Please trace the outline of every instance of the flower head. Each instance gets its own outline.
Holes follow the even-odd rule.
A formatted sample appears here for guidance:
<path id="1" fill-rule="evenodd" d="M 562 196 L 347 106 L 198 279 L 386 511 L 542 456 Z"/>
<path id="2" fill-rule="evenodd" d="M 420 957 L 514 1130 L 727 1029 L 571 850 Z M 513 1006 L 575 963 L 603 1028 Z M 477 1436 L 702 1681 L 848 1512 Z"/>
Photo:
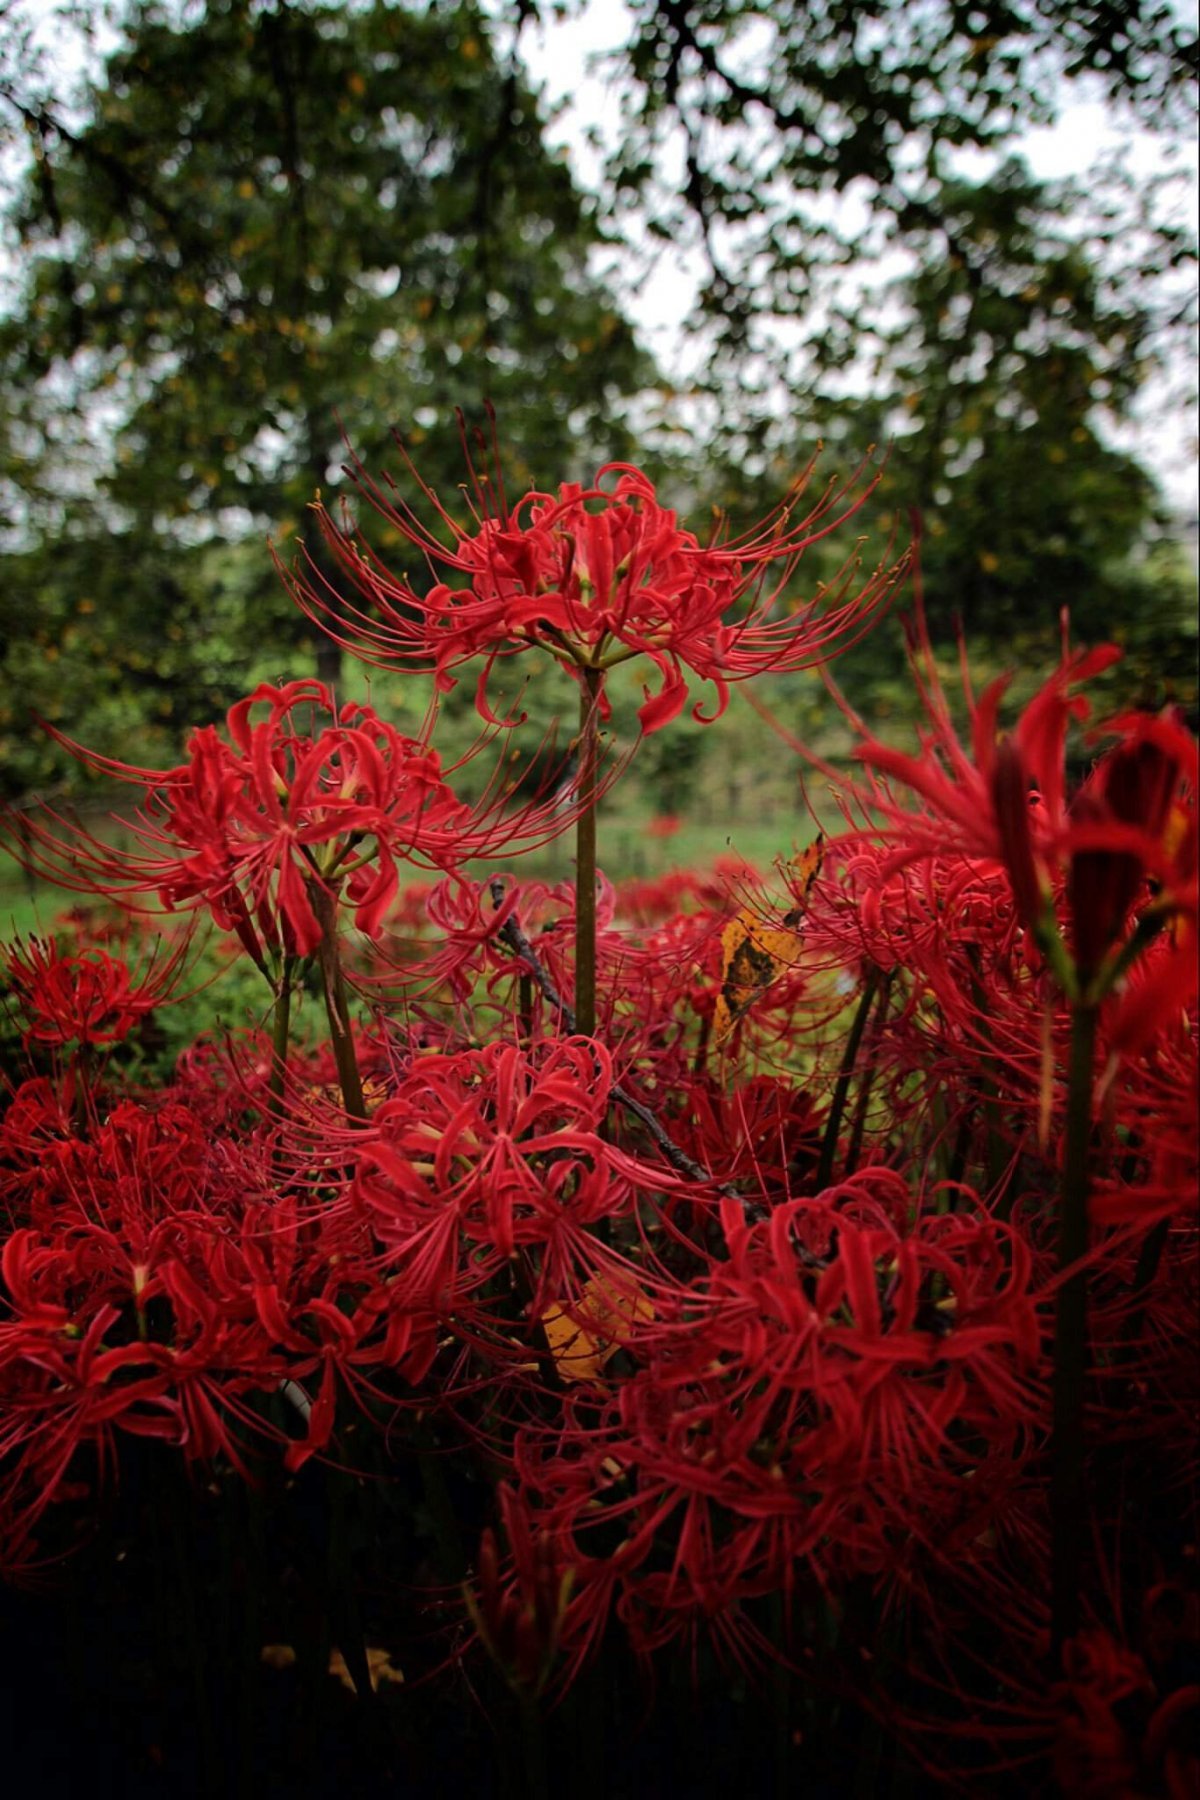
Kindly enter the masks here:
<path id="1" fill-rule="evenodd" d="M 1101 992 L 1118 970 L 1130 914 L 1139 897 L 1152 899 L 1151 923 L 1175 917 L 1183 941 L 1194 941 L 1198 886 L 1195 810 L 1198 769 L 1196 740 L 1172 713 L 1122 715 L 1095 734 L 1117 739 L 1073 797 L 1067 793 L 1067 727 L 1090 717 L 1089 703 L 1078 688 L 1120 658 L 1112 645 L 1068 656 L 1026 707 L 1008 738 L 998 731 L 999 708 L 1010 678 L 1001 676 L 976 700 L 968 688 L 970 746 L 961 744 L 924 643 L 926 671 L 914 657 L 914 669 L 929 725 L 918 757 L 887 747 L 865 734 L 856 755 L 888 784 L 874 779 L 860 799 L 883 816 L 885 836 L 894 844 L 887 867 L 897 869 L 923 859 L 958 856 L 971 865 L 999 865 L 1007 874 L 1017 916 L 1027 928 L 1049 927 L 1063 891 L 1069 905 L 1074 966 L 1084 987 L 1102 975 Z M 918 801 L 917 809 L 898 802 L 890 783 L 908 788 Z"/>
<path id="2" fill-rule="evenodd" d="M 797 670 L 821 664 L 858 637 L 907 569 L 906 557 L 860 578 L 856 553 L 811 601 L 781 607 L 782 593 L 804 551 L 854 514 L 874 485 L 831 484 L 799 521 L 792 517 L 813 474 L 811 462 L 774 513 L 740 538 L 702 544 L 659 499 L 648 476 L 627 464 L 608 464 L 589 487 L 566 482 L 555 492 L 530 491 L 510 508 L 500 481 L 471 469 L 478 506 L 469 526 L 455 521 L 420 483 L 449 541 L 427 528 L 407 504 L 356 469 L 357 486 L 392 529 L 423 552 L 436 579 L 425 593 L 388 570 L 373 552 L 318 505 L 319 524 L 338 563 L 366 606 L 343 606 L 311 560 L 307 573 L 286 576 L 299 603 L 342 645 L 377 666 L 433 666 L 442 687 L 453 686 L 455 670 L 477 656 L 484 659 L 476 697 L 483 716 L 493 718 L 486 691 L 495 662 L 536 645 L 552 655 L 577 678 L 641 656 L 656 664 L 660 685 L 639 710 L 644 733 L 661 728 L 684 708 L 692 676 L 715 687 L 717 717 L 727 704 L 729 684 L 768 669 Z"/>
<path id="3" fill-rule="evenodd" d="M 181 943 L 167 958 L 152 958 L 139 970 L 132 970 L 127 962 L 93 946 L 68 955 L 56 941 L 34 938 L 10 946 L 3 965 L 11 992 L 25 1021 L 25 1040 L 58 1049 L 73 1043 L 92 1046 L 119 1042 L 168 996 L 187 946 Z"/>
<path id="4" fill-rule="evenodd" d="M 329 689 L 317 681 L 296 681 L 279 688 L 265 683 L 229 710 L 226 733 L 207 725 L 190 734 L 186 762 L 168 772 L 145 769 L 102 758 L 59 736 L 73 755 L 145 794 L 132 828 L 136 849 L 114 848 L 51 810 L 26 818 L 19 848 L 24 859 L 62 885 L 134 902 L 151 895 L 169 910 L 207 910 L 219 928 L 233 932 L 260 965 L 267 949 L 310 955 L 322 941 L 321 911 L 342 901 L 352 907 L 357 929 L 375 938 L 399 886 L 398 861 L 447 870 L 522 836 L 554 836 L 565 826 L 553 799 L 536 800 L 519 815 L 505 816 L 502 794 L 491 792 L 474 810 L 455 795 L 427 738 L 409 738 L 358 702 L 338 706 Z"/>

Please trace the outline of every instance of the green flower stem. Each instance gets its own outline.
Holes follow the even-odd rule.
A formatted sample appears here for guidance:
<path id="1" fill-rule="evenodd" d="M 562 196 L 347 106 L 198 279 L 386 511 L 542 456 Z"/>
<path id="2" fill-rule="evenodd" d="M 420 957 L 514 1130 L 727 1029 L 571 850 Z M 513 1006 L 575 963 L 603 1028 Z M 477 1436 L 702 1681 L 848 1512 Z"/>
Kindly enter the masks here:
<path id="1" fill-rule="evenodd" d="M 1066 997 L 1073 1003 L 1079 998 L 1080 990 L 1078 973 L 1059 931 L 1056 913 L 1052 902 L 1047 900 L 1045 910 L 1035 924 L 1034 937 L 1052 975 Z"/>
<path id="2" fill-rule="evenodd" d="M 522 1690 L 517 1696 L 518 1700 L 524 1767 L 526 1800 L 549 1800 L 550 1792 L 542 1711 L 538 1697 Z"/>
<path id="3" fill-rule="evenodd" d="M 72 1111 L 77 1134 L 81 1137 L 86 1137 L 89 1120 L 89 1104 L 93 1080 L 98 1064 L 94 1046 L 83 1042 L 79 1047 L 75 1060 Z"/>
<path id="4" fill-rule="evenodd" d="M 870 1051 L 872 1059 L 860 1083 L 844 1172 L 846 1177 L 854 1173 L 857 1168 L 865 1132 L 866 1116 L 877 1070 L 875 1052 L 882 1037 L 895 971 L 891 969 L 879 980 L 878 1002 L 871 1031 Z"/>
<path id="5" fill-rule="evenodd" d="M 345 983 L 339 955 L 334 897 L 322 883 L 313 880 L 309 885 L 311 904 L 323 932 L 318 952 L 327 1015 L 344 1108 L 350 1119 L 365 1123 L 367 1115 L 361 1080 L 354 1045 Z"/>
<path id="6" fill-rule="evenodd" d="M 596 808 L 599 701 L 603 677 L 599 668 L 585 667 L 581 670 L 578 787 L 579 810 L 576 829 L 576 914 L 574 1011 L 577 1031 L 584 1036 L 594 1036 L 596 1021 Z"/>
<path id="7" fill-rule="evenodd" d="M 1065 1159 L 1061 1191 L 1058 1246 L 1058 1271 L 1070 1271 L 1059 1288 L 1054 1347 L 1053 1414 L 1051 1445 L 1051 1581 L 1052 1649 L 1057 1654 L 1078 1629 L 1080 1614 L 1080 1578 L 1084 1523 L 1085 1381 L 1086 1377 L 1088 1270 L 1080 1264 L 1088 1245 L 1091 1136 L 1097 1020 L 1096 1006 L 1076 1003 L 1072 1011 Z"/>
<path id="8" fill-rule="evenodd" d="M 269 1086 L 269 1104 L 271 1115 L 280 1120 L 284 1113 L 283 1101 L 286 1078 L 292 997 L 292 983 L 296 958 L 284 955 L 281 979 L 277 992 L 273 1017 L 272 1065 Z"/>
<path id="9" fill-rule="evenodd" d="M 831 1179 L 841 1123 L 862 1040 L 880 981 L 880 971 L 872 965 L 866 972 L 863 989 L 846 1044 L 832 1097 L 821 1149 L 816 1185 L 818 1191 L 828 1187 Z"/>

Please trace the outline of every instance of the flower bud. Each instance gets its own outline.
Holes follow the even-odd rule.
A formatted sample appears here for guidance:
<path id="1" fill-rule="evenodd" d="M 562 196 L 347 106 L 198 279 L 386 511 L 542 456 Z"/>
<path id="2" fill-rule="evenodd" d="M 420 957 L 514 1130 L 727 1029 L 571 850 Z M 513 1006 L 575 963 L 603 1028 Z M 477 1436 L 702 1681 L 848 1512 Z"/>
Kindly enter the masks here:
<path id="1" fill-rule="evenodd" d="M 1178 760 L 1153 739 L 1145 738 L 1140 741 L 1118 745 L 1104 760 L 1098 772 L 1102 779 L 1104 798 L 1112 815 L 1122 822 L 1143 830 L 1150 839 L 1160 840 L 1164 835 L 1179 777 Z"/>
<path id="2" fill-rule="evenodd" d="M 1122 934 L 1128 914 L 1143 879 L 1143 866 L 1138 856 L 1126 849 L 1105 847 L 1102 828 L 1116 824 L 1107 806 L 1088 788 L 1078 795 L 1071 809 L 1071 827 L 1092 840 L 1073 850 L 1069 866 L 1068 890 L 1073 919 L 1075 960 L 1085 976 L 1093 974 Z M 1117 831 L 1124 836 L 1124 828 L 1117 823 Z"/>
<path id="3" fill-rule="evenodd" d="M 991 796 L 1002 848 L 1002 856 L 1011 884 L 1018 915 L 1028 928 L 1034 925 L 1041 910 L 1042 894 L 1033 852 L 1030 813 L 1029 779 L 1021 752 L 1011 739 L 1003 739 L 998 746 L 991 776 Z"/>

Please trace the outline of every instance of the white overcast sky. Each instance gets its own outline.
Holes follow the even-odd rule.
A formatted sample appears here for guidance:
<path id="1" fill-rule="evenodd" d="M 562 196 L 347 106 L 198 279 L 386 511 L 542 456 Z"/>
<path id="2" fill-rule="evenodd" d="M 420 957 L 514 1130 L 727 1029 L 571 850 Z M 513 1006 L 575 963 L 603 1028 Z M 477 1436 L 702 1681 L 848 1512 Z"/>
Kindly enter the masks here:
<path id="1" fill-rule="evenodd" d="M 599 53 L 622 46 L 630 34 L 630 16 L 623 0 L 590 0 L 581 17 L 564 24 L 526 25 L 521 42 L 522 57 L 556 116 L 548 134 L 550 144 L 566 152 L 580 184 L 595 190 L 599 184 L 602 160 L 587 140 L 597 129 L 606 143 L 615 144 L 620 128 L 619 92 L 611 77 L 604 77 Z M 1194 517 L 1197 505 L 1196 474 L 1199 426 L 1195 393 L 1196 366 L 1192 362 L 1149 386 L 1141 399 L 1139 425 L 1128 433 L 1124 444 L 1156 474 L 1173 508 Z M 1105 152 L 1116 149 L 1127 136 L 1102 100 L 1079 100 L 1067 105 L 1054 128 L 1032 129 L 1005 151 L 1017 150 L 1040 179 L 1085 177 Z M 662 252 L 653 278 L 638 292 L 624 291 L 621 299 L 668 374 L 686 373 L 689 349 L 681 328 L 696 290 L 698 263 L 683 253 Z M 1146 134 L 1134 133 L 1131 148 L 1134 169 L 1150 176 L 1164 167 L 1162 148 Z M 1186 173 L 1186 204 L 1194 221 L 1197 189 L 1197 146 L 1193 141 L 1176 164 Z M 1196 25 L 1196 0 L 1187 0 L 1175 8 L 1181 20 Z M 982 176 L 989 163 L 982 156 L 968 166 Z"/>
<path id="2" fill-rule="evenodd" d="M 627 42 L 631 21 L 624 0 L 588 0 L 581 14 L 567 22 L 525 26 L 520 45 L 522 58 L 555 116 L 548 132 L 549 143 L 568 157 L 578 181 L 595 191 L 601 179 L 601 157 L 587 141 L 591 131 L 612 145 L 620 128 L 619 97 L 615 83 L 594 66 L 599 53 Z M 1140 424 L 1128 433 L 1124 444 L 1156 474 L 1174 508 L 1195 517 L 1198 428 L 1194 362 L 1147 388 L 1140 403 Z M 689 357 L 697 352 L 682 330 L 697 285 L 698 263 L 683 253 L 661 254 L 652 277 L 637 290 L 617 280 L 621 300 L 667 375 L 686 379 Z M 1085 176 L 1104 150 L 1116 147 L 1123 135 L 1109 110 L 1100 101 L 1072 101 L 1055 128 L 1032 130 L 1014 145 L 1039 177 Z M 55 25 L 53 0 L 24 0 L 21 12 L 43 16 L 48 52 L 69 77 L 78 72 L 82 61 L 79 43 Z M 1149 174 L 1162 166 L 1162 149 L 1146 135 L 1134 135 L 1135 166 Z M 1191 217 L 1195 216 L 1197 152 L 1195 142 L 1186 149 L 1182 163 L 1189 176 Z M 1195 26 L 1198 0 L 1180 0 L 1175 9 L 1182 20 Z M 969 167 L 982 175 L 986 166 L 981 158 Z M 482 0 L 494 15 L 500 0 Z"/>

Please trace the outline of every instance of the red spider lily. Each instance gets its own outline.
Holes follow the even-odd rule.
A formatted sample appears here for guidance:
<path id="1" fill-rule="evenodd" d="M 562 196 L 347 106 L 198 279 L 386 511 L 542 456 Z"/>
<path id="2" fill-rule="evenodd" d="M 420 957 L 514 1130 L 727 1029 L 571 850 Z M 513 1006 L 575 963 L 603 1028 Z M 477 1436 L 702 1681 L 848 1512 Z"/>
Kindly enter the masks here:
<path id="1" fill-rule="evenodd" d="M 672 1125 L 674 1137 L 704 1166 L 720 1170 L 724 1181 L 751 1180 L 758 1193 L 776 1198 L 800 1191 L 815 1167 L 819 1144 L 820 1120 L 809 1094 L 786 1078 L 758 1074 L 727 1093 L 713 1079 L 693 1078 L 682 1088 L 684 1117 Z"/>
<path id="2" fill-rule="evenodd" d="M 887 789 L 872 783 L 867 798 L 883 815 L 885 834 L 894 843 L 897 866 L 925 855 L 958 853 L 1004 865 L 1021 908 L 1035 909 L 1023 922 L 1033 925 L 1052 869 L 1057 866 L 1067 819 L 1065 748 L 1068 723 L 1088 718 L 1088 702 L 1072 690 L 1116 661 L 1120 653 L 1112 646 L 1068 657 L 1023 712 L 1006 744 L 997 731 L 1000 706 L 1011 677 L 997 678 L 976 701 L 968 688 L 971 753 L 960 742 L 935 674 L 922 674 L 915 657 L 913 664 L 928 723 L 919 757 L 883 745 L 866 733 L 855 755 L 872 769 L 910 789 L 925 804 L 919 813 L 902 808 Z"/>
<path id="3" fill-rule="evenodd" d="M 980 1537 L 1023 1465 L 1029 1426 L 1041 1413 L 1034 1373 L 1040 1347 L 1027 1255 L 1018 1238 L 978 1213 L 924 1218 L 907 1233 L 898 1223 L 912 1204 L 903 1183 L 882 1170 L 842 1190 L 842 1203 L 785 1203 L 762 1225 L 747 1226 L 738 1207 L 726 1202 L 723 1221 L 729 1256 L 659 1309 L 630 1342 L 642 1366 L 586 1424 L 568 1419 L 556 1444 L 518 1441 L 517 1465 L 587 1590 L 595 1567 L 597 1534 L 619 1523 L 621 1547 L 609 1558 L 623 1616 L 647 1649 L 668 1641 L 699 1615 L 732 1630 L 730 1611 L 753 1594 L 794 1592 L 805 1571 L 820 1580 L 851 1572 L 896 1573 L 915 1550 L 951 1558 Z"/>
<path id="4" fill-rule="evenodd" d="M 1010 874 L 989 857 L 978 860 L 953 847 L 905 863 L 895 844 L 874 844 L 855 834 L 829 846 L 826 877 L 814 889 L 805 931 L 805 958 L 839 984 L 855 965 L 898 975 L 885 1030 L 860 1050 L 855 1075 L 874 1074 L 877 1092 L 891 1096 L 882 1114 L 893 1123 L 904 1119 L 904 1141 L 941 1142 L 958 1167 L 986 1162 L 992 1182 L 1007 1183 L 1025 1157 L 1061 1148 L 1071 1007 L 1020 927 Z M 1112 1126 L 1146 1149 L 1123 1176 L 1129 1158 L 1097 1159 L 1094 1219 L 1111 1226 L 1179 1212 L 1194 1194 L 1196 937 L 1190 917 L 1178 908 L 1188 897 L 1183 865 L 1187 834 L 1180 828 L 1170 889 L 1143 882 L 1141 913 L 1151 930 L 1168 908 L 1167 928 L 1145 938 L 1140 953 L 1103 1002 L 1099 1020 L 1099 1052 L 1104 1073 L 1097 1093 Z M 831 1033 L 818 1023 L 812 1042 L 829 1046 L 813 1077 L 830 1081 L 844 1042 L 845 1019 Z M 922 1094 L 938 1109 L 937 1127 L 920 1105 Z M 1066 883 L 1061 866 L 1055 875 L 1060 896 Z M 1177 799 L 1171 816 L 1188 818 Z M 978 1099 L 991 1094 L 985 1117 Z"/>
<path id="5" fill-rule="evenodd" d="M 374 1248 L 344 1207 L 309 1213 L 295 1197 L 273 1193 L 271 1164 L 252 1143 L 212 1137 L 204 1121 L 176 1101 L 151 1110 L 127 1101 L 119 1105 L 89 1143 L 66 1144 L 42 1182 L 27 1226 L 8 1235 L 0 1265 L 5 1312 L 0 1321 L 0 1502 L 29 1506 L 31 1525 L 68 1477 L 79 1452 L 89 1449 L 102 1470 L 113 1460 L 118 1432 L 157 1438 L 204 1462 L 220 1453 L 242 1467 L 246 1435 L 270 1433 L 257 1398 L 289 1384 L 314 1384 L 303 1435 L 286 1452 L 292 1468 L 330 1442 L 338 1386 L 374 1391 L 379 1372 L 391 1368 L 417 1380 L 434 1356 L 432 1321 L 403 1306 L 374 1269 Z"/>
<path id="6" fill-rule="evenodd" d="M 163 959 L 153 952 L 144 967 L 132 972 L 128 964 L 95 947 L 68 956 L 56 941 L 33 938 L 10 947 L 5 963 L 8 982 L 26 1022 L 25 1040 L 60 1049 L 69 1044 L 98 1045 L 119 1042 L 144 1018 L 168 998 L 188 948 L 183 943 Z"/>
<path id="7" fill-rule="evenodd" d="M 1172 1800 L 1194 1793 L 1200 1770 L 1195 1735 L 1200 1719 L 1200 1687 L 1192 1683 L 1161 1695 L 1144 1659 L 1104 1628 L 1095 1627 L 1081 1632 L 1063 1647 L 1064 1678 L 1053 1686 L 1043 1703 L 1052 1740 L 1053 1766 L 1061 1791 L 1095 1800 L 1120 1800 L 1134 1792 L 1164 1792 Z"/>
<path id="8" fill-rule="evenodd" d="M 1069 1028 L 1066 1008 L 1042 970 L 1032 965 L 1016 916 L 1010 885 L 998 863 L 972 861 L 953 851 L 898 865 L 894 848 L 853 838 L 830 846 L 827 867 L 833 872 L 815 888 L 805 928 L 806 955 L 849 995 L 863 984 L 849 979 L 851 969 L 873 970 L 876 987 L 890 979 L 893 998 L 884 1025 L 872 1024 L 855 1060 L 855 1076 L 873 1070 L 879 1086 L 898 1085 L 890 1117 L 903 1123 L 910 1142 L 922 1132 L 919 1095 L 936 1102 L 943 1118 L 936 1135 L 964 1127 L 963 1155 L 983 1126 L 977 1097 L 1000 1084 L 1004 1100 L 993 1108 L 989 1130 L 1006 1133 L 1014 1154 L 1022 1147 L 1034 1148 L 1041 1126 L 1046 1025 L 1055 1041 Z M 845 1049 L 845 1012 L 815 1030 L 833 1066 L 820 1069 L 829 1082 Z"/>
<path id="9" fill-rule="evenodd" d="M 1144 1636 L 1141 1655 L 1117 1632 L 1092 1624 L 1062 1646 L 1062 1677 L 1048 1683 L 1037 1674 L 1045 1649 L 1028 1617 L 1022 1621 L 995 1587 L 996 1616 L 1005 1619 L 997 1662 L 962 1653 L 947 1658 L 948 1644 L 920 1646 L 944 1660 L 929 1686 L 938 1703 L 927 1712 L 911 1709 L 893 1694 L 875 1698 L 880 1714 L 903 1733 L 917 1759 L 937 1784 L 957 1793 L 1050 1791 L 1091 1800 L 1131 1800 L 1132 1796 L 1164 1795 L 1167 1800 L 1184 1800 L 1195 1792 L 1200 1773 L 1196 1728 L 1200 1725 L 1200 1686 L 1155 1665 L 1152 1640 Z M 921 1680 L 920 1651 L 908 1661 L 908 1681 Z"/>
<path id="10" fill-rule="evenodd" d="M 681 911 L 685 901 L 694 899 L 699 895 L 700 879 L 692 870 L 670 870 L 662 876 L 644 879 L 626 879 L 616 888 L 616 904 L 619 917 L 640 927 L 672 919 Z"/>
<path id="11" fill-rule="evenodd" d="M 278 688 L 264 684 L 228 712 L 228 739 L 209 726 L 192 733 L 187 763 L 162 773 L 104 759 L 60 737 L 71 753 L 116 779 L 142 789 L 146 797 L 130 829 L 137 849 L 115 849 L 47 808 L 43 820 L 25 820 L 30 862 L 61 885 L 133 901 L 152 893 L 168 910 L 206 908 L 222 929 L 232 931 L 261 966 L 265 948 L 310 955 L 323 939 L 319 913 L 344 895 L 359 930 L 374 938 L 398 889 L 398 860 L 444 869 L 518 841 L 529 843 L 555 835 L 569 822 L 552 801 L 535 802 L 521 815 L 505 818 L 501 796 L 488 796 L 474 812 L 455 796 L 443 776 L 438 756 L 426 740 L 406 737 L 358 702 L 338 707 L 326 686 L 304 680 Z"/>
<path id="12" fill-rule="evenodd" d="M 1122 1060 L 1137 1056 L 1173 1026 L 1182 1026 L 1196 1007 L 1198 966 L 1196 937 L 1190 933 L 1182 945 L 1172 941 L 1158 948 L 1158 954 L 1149 956 L 1131 975 L 1113 1011 L 1108 1036 L 1110 1059 Z"/>
<path id="13" fill-rule="evenodd" d="M 687 700 L 689 674 L 714 685 L 717 717 L 727 705 L 729 684 L 768 670 L 797 670 L 817 666 L 859 638 L 905 574 L 907 559 L 877 568 L 860 584 L 856 557 L 811 601 L 780 609 L 779 599 L 804 551 L 854 515 L 876 483 L 831 484 L 801 521 L 791 518 L 813 475 L 811 463 L 772 515 L 738 539 L 704 546 L 661 505 L 646 474 L 625 464 L 602 468 L 592 488 L 566 483 L 554 494 L 533 491 L 509 508 L 500 481 L 472 472 L 479 507 L 469 528 L 456 523 L 416 476 L 449 541 L 444 543 L 395 492 L 386 493 L 356 465 L 355 483 L 381 517 L 449 577 L 420 594 L 318 506 L 318 519 L 332 553 L 370 610 L 344 605 L 310 559 L 309 573 L 292 575 L 289 585 L 298 603 L 342 645 L 376 666 L 433 666 L 441 687 L 453 686 L 453 671 L 481 656 L 477 704 L 488 719 L 487 687 L 495 662 L 537 644 L 577 677 L 642 655 L 656 664 L 661 685 L 639 710 L 643 732 L 658 730 L 678 714 Z"/>
<path id="14" fill-rule="evenodd" d="M 52 1166 L 60 1150 L 73 1140 L 74 1128 L 69 1097 L 61 1091 L 61 1085 L 40 1077 L 23 1082 L 15 1089 L 0 1121 L 0 1198 L 13 1224 L 28 1224 L 31 1196 L 39 1189 L 47 1168 Z"/>
<path id="15" fill-rule="evenodd" d="M 1156 716 L 1140 714 L 1125 715 L 1105 726 L 1105 735 L 1119 737 L 1073 803 L 1065 849 L 1070 858 L 1069 883 L 1075 956 L 1083 971 L 1095 971 L 1122 936 L 1131 907 L 1149 880 L 1156 890 L 1155 911 L 1163 917 L 1173 913 L 1181 921 L 1176 934 L 1194 961 L 1200 860 L 1195 809 L 1199 767 L 1196 740 L 1171 713 Z"/>
<path id="16" fill-rule="evenodd" d="M 385 993 L 398 974 L 407 994 L 452 1001 L 458 1007 L 471 1000 L 474 1016 L 472 1036 L 505 1034 L 514 1014 L 513 991 L 523 970 L 499 934 L 513 916 L 535 936 L 538 958 L 560 996 L 572 993 L 575 901 L 574 885 L 506 881 L 499 887 L 495 878 L 477 883 L 455 875 L 436 884 L 425 897 L 425 918 L 434 935 L 425 939 L 384 940 L 375 950 L 372 966 L 359 974 L 360 985 L 375 987 Z M 613 927 L 614 894 L 610 884 L 600 876 L 596 898 L 599 960 L 605 971 L 607 992 L 629 948 Z M 531 1011 L 520 1027 L 525 1036 L 558 1033 L 563 1023 L 535 983 Z M 499 1020 L 490 1033 L 483 1022 L 494 1011 Z"/>
<path id="17" fill-rule="evenodd" d="M 540 920 L 547 910 L 548 891 L 542 883 L 509 883 L 498 905 L 487 882 L 448 876 L 425 892 L 423 898 L 423 922 L 427 929 L 421 940 L 401 940 L 404 957 L 402 972 L 408 984 L 418 983 L 429 990 L 444 989 L 454 1000 L 464 1000 L 475 993 L 481 979 L 492 985 L 502 970 L 512 971 L 512 956 L 500 945 L 499 934 L 507 919 L 519 908 L 522 919 Z M 391 972 L 384 945 L 370 978 L 386 987 Z"/>
<path id="18" fill-rule="evenodd" d="M 530 1304 L 536 1312 L 577 1292 L 585 1275 L 614 1261 L 589 1228 L 630 1210 L 634 1183 L 654 1187 L 664 1176 L 600 1138 L 612 1082 L 611 1061 L 602 1046 L 589 1039 L 565 1039 L 527 1053 L 514 1045 L 492 1044 L 483 1050 L 416 1057 L 357 1145 L 360 1160 L 352 1192 L 390 1253 L 400 1288 L 439 1310 L 452 1311 L 480 1289 L 520 1250 L 537 1248 L 543 1258 Z"/>
<path id="19" fill-rule="evenodd" d="M 1093 1280 L 1089 1336 L 1095 1365 L 1091 1411 L 1099 1435 L 1110 1463 L 1117 1448 L 1150 1489 L 1192 1491 L 1198 1474 L 1195 1397 L 1200 1388 L 1200 1351 L 1196 1330 L 1197 1297 L 1195 1279 L 1197 1243 L 1194 1221 L 1182 1217 L 1177 1197 L 1175 1213 L 1150 1277 L 1144 1272 L 1162 1234 L 1147 1233 L 1123 1255 L 1110 1249 Z M 1133 1214 L 1139 1195 L 1126 1199 L 1125 1213 Z M 1153 1216 L 1153 1194 L 1146 1209 Z"/>
<path id="20" fill-rule="evenodd" d="M 930 727 L 917 758 L 868 739 L 857 751 L 860 760 L 910 789 L 925 804 L 920 812 L 905 810 L 886 787 L 873 782 L 864 798 L 882 814 L 896 867 L 930 854 L 996 862 L 1005 867 L 1022 923 L 1037 927 L 1065 877 L 1069 895 L 1076 965 L 1085 986 L 1124 937 L 1130 908 L 1151 882 L 1157 916 L 1180 915 L 1194 924 L 1197 902 L 1197 742 L 1173 716 L 1124 715 L 1104 728 L 1119 740 L 1069 804 L 1064 763 L 1067 725 L 1088 718 L 1088 702 L 1072 690 L 1113 663 L 1120 653 L 1107 647 L 1068 657 L 1022 713 L 1009 740 L 997 734 L 998 711 L 1009 678 L 994 681 L 977 703 L 968 689 L 972 755 L 960 744 L 935 675 L 913 663 Z"/>

